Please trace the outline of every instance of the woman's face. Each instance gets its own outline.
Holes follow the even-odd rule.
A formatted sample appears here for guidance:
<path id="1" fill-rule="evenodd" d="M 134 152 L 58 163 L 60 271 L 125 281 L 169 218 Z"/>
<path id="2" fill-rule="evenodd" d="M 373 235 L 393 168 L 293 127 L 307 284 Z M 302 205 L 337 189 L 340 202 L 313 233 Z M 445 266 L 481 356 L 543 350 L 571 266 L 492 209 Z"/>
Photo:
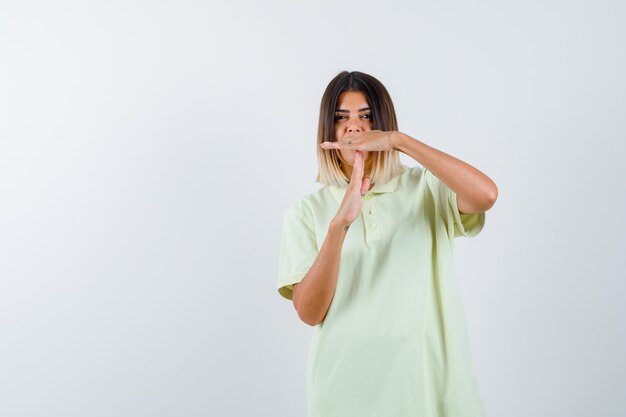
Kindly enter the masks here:
<path id="1" fill-rule="evenodd" d="M 365 96 L 362 92 L 349 91 L 343 93 L 339 96 L 337 109 L 335 111 L 335 136 L 338 142 L 344 142 L 359 133 L 371 130 L 373 125 L 372 114 L 368 103 Z M 355 150 L 339 150 L 341 158 L 344 162 L 351 166 L 354 164 Z M 367 151 L 363 151 L 364 160 L 367 164 L 371 162 L 371 153 Z"/>

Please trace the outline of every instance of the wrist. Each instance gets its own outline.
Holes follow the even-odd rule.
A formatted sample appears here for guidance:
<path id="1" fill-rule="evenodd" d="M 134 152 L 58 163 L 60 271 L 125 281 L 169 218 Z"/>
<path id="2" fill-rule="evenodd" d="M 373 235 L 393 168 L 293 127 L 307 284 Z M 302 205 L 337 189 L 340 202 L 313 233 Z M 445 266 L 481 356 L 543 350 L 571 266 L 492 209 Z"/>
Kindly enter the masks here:
<path id="1" fill-rule="evenodd" d="M 390 141 L 393 147 L 393 149 L 406 154 L 411 142 L 417 140 L 404 133 L 397 131 L 392 131 L 391 134 Z"/>
<path id="2" fill-rule="evenodd" d="M 392 150 L 395 150 L 403 152 L 404 144 L 406 140 L 406 135 L 399 131 L 391 131 L 389 137 L 389 142 Z"/>
<path id="3" fill-rule="evenodd" d="M 336 232 L 344 234 L 347 232 L 351 224 L 351 223 L 345 220 L 335 217 L 330 223 L 329 228 L 329 232 Z"/>

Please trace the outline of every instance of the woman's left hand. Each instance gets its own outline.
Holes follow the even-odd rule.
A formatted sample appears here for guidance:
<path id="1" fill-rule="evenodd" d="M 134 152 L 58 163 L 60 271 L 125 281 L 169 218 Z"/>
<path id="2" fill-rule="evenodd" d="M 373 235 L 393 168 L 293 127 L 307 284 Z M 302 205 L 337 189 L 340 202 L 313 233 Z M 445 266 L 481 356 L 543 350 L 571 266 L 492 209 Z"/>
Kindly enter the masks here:
<path id="1" fill-rule="evenodd" d="M 341 141 L 333 142 L 324 141 L 320 146 L 324 149 L 340 149 L 349 150 L 372 151 L 389 151 L 394 149 L 391 136 L 393 132 L 389 131 L 371 130 L 349 136 L 347 134 Z"/>

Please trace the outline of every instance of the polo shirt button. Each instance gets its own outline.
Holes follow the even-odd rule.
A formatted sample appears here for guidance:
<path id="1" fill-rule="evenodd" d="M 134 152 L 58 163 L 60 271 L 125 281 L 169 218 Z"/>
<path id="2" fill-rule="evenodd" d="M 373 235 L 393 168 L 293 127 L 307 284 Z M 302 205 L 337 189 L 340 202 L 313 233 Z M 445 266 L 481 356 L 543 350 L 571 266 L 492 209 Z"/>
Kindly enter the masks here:
<path id="1" fill-rule="evenodd" d="M 375 229 L 377 228 L 377 224 L 375 223 L 371 224 L 370 227 L 371 229 Z"/>

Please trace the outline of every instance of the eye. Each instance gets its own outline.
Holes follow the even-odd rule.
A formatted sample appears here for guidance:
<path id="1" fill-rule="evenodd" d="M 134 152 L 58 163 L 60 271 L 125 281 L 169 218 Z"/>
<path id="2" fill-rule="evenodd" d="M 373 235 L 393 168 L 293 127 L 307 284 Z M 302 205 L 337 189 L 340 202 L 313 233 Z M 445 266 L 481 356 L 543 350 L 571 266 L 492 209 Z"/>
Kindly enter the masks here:
<path id="1" fill-rule="evenodd" d="M 335 115 L 334 120 L 337 121 L 341 120 L 346 118 L 346 116 L 340 115 Z"/>
<path id="2" fill-rule="evenodd" d="M 364 118 L 368 120 L 373 120 L 373 118 L 372 114 L 366 114 L 362 116 L 364 117 Z"/>

